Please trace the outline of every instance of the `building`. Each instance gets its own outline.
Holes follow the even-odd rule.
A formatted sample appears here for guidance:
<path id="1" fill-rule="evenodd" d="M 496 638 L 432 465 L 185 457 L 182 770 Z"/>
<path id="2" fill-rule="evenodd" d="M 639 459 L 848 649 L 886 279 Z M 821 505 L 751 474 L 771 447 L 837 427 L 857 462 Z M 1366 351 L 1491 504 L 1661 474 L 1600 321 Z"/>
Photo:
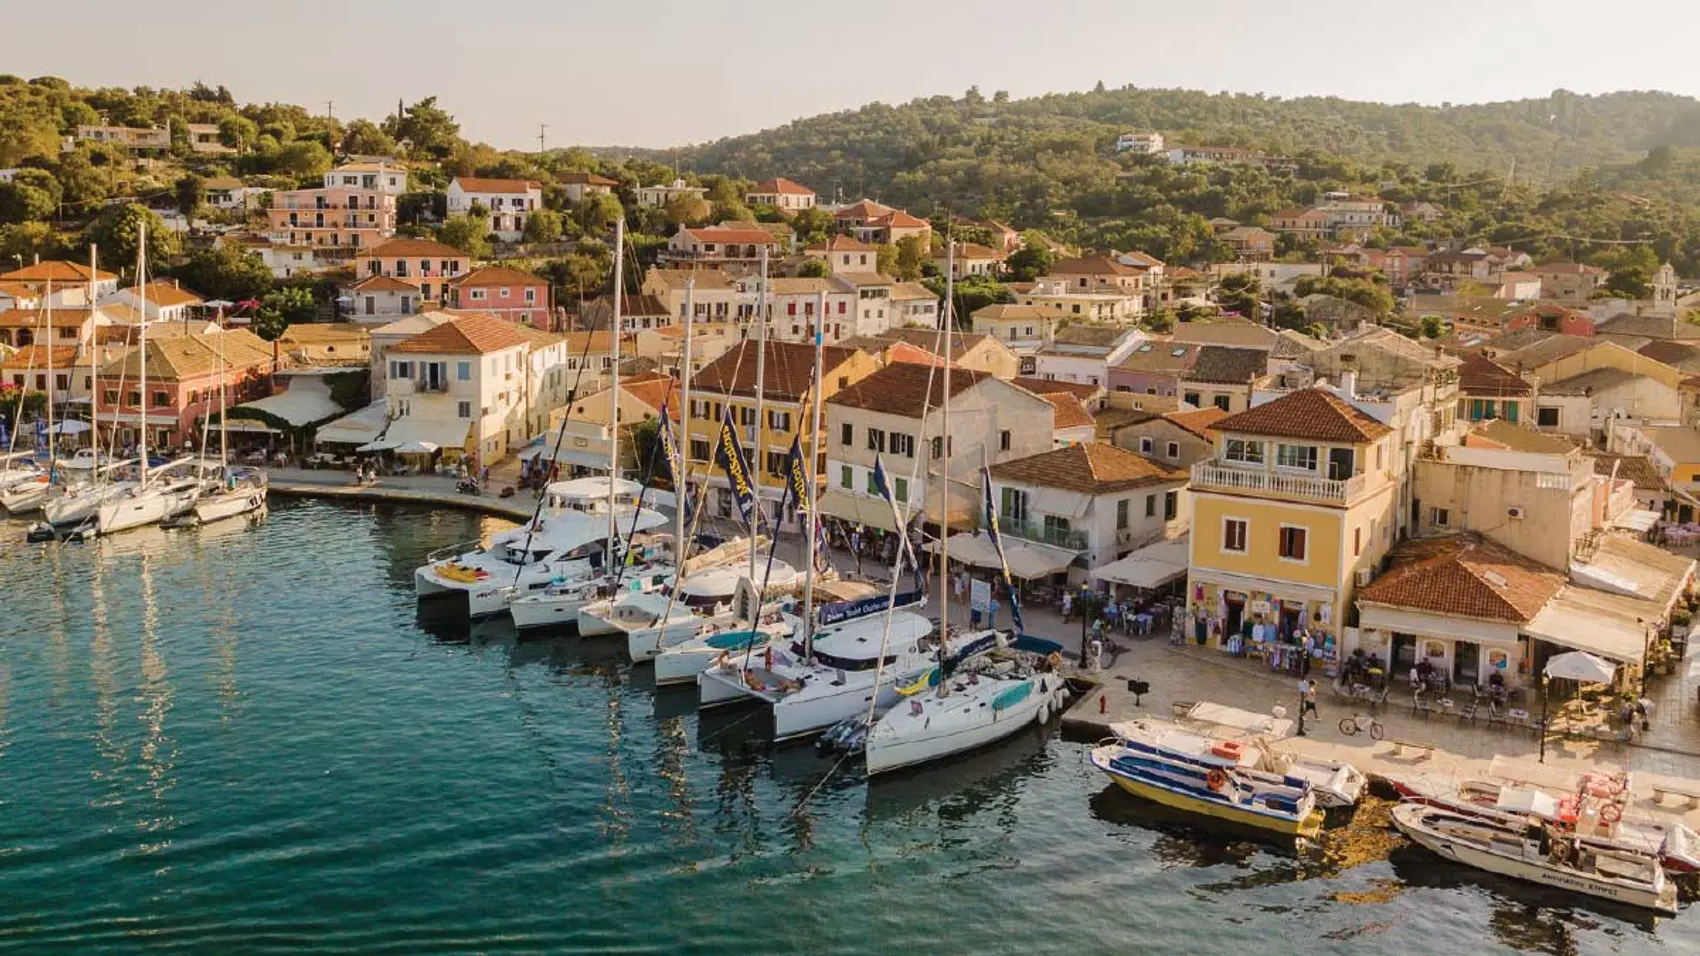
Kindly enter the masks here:
<path id="1" fill-rule="evenodd" d="M 657 330 L 673 326 L 675 318 L 667 304 L 655 295 L 623 293 L 621 303 L 620 327 L 623 333 L 631 334 L 643 330 Z M 574 329 L 582 331 L 608 329 L 612 322 L 612 294 L 588 300 L 583 305 Z"/>
<path id="2" fill-rule="evenodd" d="M 1245 635 L 1254 624 L 1270 625 L 1283 636 L 1302 628 L 1339 642 L 1357 586 L 1367 584 L 1375 566 L 1393 544 L 1397 506 L 1396 480 L 1389 468 L 1393 430 L 1329 390 L 1305 387 L 1216 422 L 1216 455 L 1192 466 L 1193 517 L 1188 587 L 1188 636 L 1221 648 L 1229 637 Z"/>
<path id="3" fill-rule="evenodd" d="M 1222 315 L 1211 318 L 1177 323 L 1170 334 L 1171 341 L 1179 343 L 1222 346 L 1270 351 L 1274 348 L 1280 333 L 1268 327 L 1236 315 Z"/>
<path id="4" fill-rule="evenodd" d="M 589 196 L 611 194 L 619 185 L 618 181 L 590 172 L 567 172 L 557 174 L 555 179 L 563 188 L 568 201 L 575 204 L 582 202 Z"/>
<path id="5" fill-rule="evenodd" d="M 50 290 L 55 296 L 55 303 L 87 305 L 87 291 L 92 277 L 96 302 L 117 293 L 119 277 L 115 274 L 99 269 L 92 270 L 88 265 L 64 260 L 43 260 L 0 274 L 0 283 L 15 288 L 14 292 L 21 290 L 46 295 Z M 70 301 L 58 297 L 62 291 L 74 291 L 81 296 L 80 300 Z"/>
<path id="6" fill-rule="evenodd" d="M 1217 345 L 1201 345 L 1190 364 L 1178 373 L 1182 407 L 1200 409 L 1213 407 L 1224 412 L 1235 413 L 1250 408 L 1252 393 L 1268 381 L 1268 350 Z"/>
<path id="7" fill-rule="evenodd" d="M 1014 379 L 1019 373 L 1020 359 L 1007 345 L 988 336 L 971 333 L 950 333 L 948 346 L 953 367 L 985 372 L 1003 380 Z M 942 363 L 944 352 L 937 329 L 892 328 L 873 338 L 876 343 L 905 345 L 913 352 L 924 353 L 914 361 Z M 858 346 L 865 337 L 859 337 L 857 341 Z"/>
<path id="8" fill-rule="evenodd" d="M 525 218 L 543 206 L 541 183 L 527 180 L 465 177 L 455 177 L 446 190 L 446 208 L 449 215 L 469 215 L 476 204 L 486 210 L 486 231 L 505 242 L 515 242 L 522 238 Z"/>
<path id="9" fill-rule="evenodd" d="M 894 325 L 936 327 L 940 318 L 940 301 L 937 295 L 920 282 L 895 282 L 890 293 L 890 307 L 892 311 Z"/>
<path id="10" fill-rule="evenodd" d="M 90 142 L 114 146 L 138 153 L 168 151 L 171 146 L 170 128 L 164 127 L 139 128 L 99 124 L 79 124 L 76 128 L 74 143 Z M 74 148 L 74 144 L 68 141 L 65 145 L 65 152 Z"/>
<path id="11" fill-rule="evenodd" d="M 609 417 L 611 403 L 616 401 L 621 475 L 643 474 L 648 463 L 639 461 L 641 446 L 636 437 L 644 423 L 658 419 L 664 404 L 672 421 L 678 419 L 680 397 L 674 380 L 668 376 L 652 373 L 631 378 L 622 377 L 617 391 L 610 387 L 597 388 L 576 399 L 571 406 L 563 406 L 549 410 L 546 428 L 532 440 L 532 448 L 547 459 L 551 454 L 567 473 L 595 472 L 606 473 L 609 456 Z"/>
<path id="12" fill-rule="evenodd" d="M 961 279 L 971 276 L 981 276 L 995 279 L 1002 271 L 1005 254 L 1000 250 L 972 243 L 954 243 L 954 250 L 932 252 L 932 261 L 941 274 L 953 274 L 954 278 Z"/>
<path id="13" fill-rule="evenodd" d="M 1080 289 L 1059 278 L 1048 278 L 1037 281 L 1016 294 L 1016 303 L 1047 310 L 1060 319 L 1074 319 L 1090 322 L 1127 324 L 1137 319 L 1144 311 L 1144 297 L 1105 287 L 1096 292 Z"/>
<path id="14" fill-rule="evenodd" d="M 1038 395 L 1053 407 L 1053 443 L 1058 447 L 1094 442 L 1098 439 L 1096 419 L 1079 398 L 1067 392 L 1046 390 Z"/>
<path id="15" fill-rule="evenodd" d="M 385 324 L 418 311 L 424 302 L 417 287 L 399 279 L 381 275 L 367 275 L 343 288 L 339 301 L 344 316 L 355 322 Z"/>
<path id="16" fill-rule="evenodd" d="M 234 155 L 239 151 L 223 143 L 218 124 L 209 123 L 186 123 L 189 140 L 189 145 L 192 152 L 199 155 L 216 156 L 227 156 Z"/>
<path id="17" fill-rule="evenodd" d="M 375 247 L 394 234 L 397 222 L 396 201 L 406 189 L 407 177 L 403 168 L 382 163 L 357 163 L 338 167 L 324 174 L 322 188 L 273 191 L 271 206 L 267 209 L 268 227 L 267 238 L 278 244 L 313 246 L 320 256 L 351 258 L 361 249 Z"/>
<path id="18" fill-rule="evenodd" d="M 745 340 L 702 368 L 693 378 L 691 403 L 684 440 L 692 481 L 707 481 L 711 489 L 709 504 L 723 518 L 737 513 L 723 470 L 712 460 L 723 417 L 730 411 L 747 462 L 756 477 L 756 492 L 769 523 L 783 494 L 786 458 L 794 437 L 801 433 L 805 456 L 825 450 L 824 436 L 810 436 L 807 424 L 812 418 L 815 348 L 805 344 L 770 340 L 765 343 L 765 361 L 759 362 L 755 343 Z M 859 350 L 823 345 L 821 391 L 823 402 L 874 372 L 875 358 Z M 758 363 L 762 366 L 763 417 L 758 426 L 755 404 Z"/>
<path id="19" fill-rule="evenodd" d="M 1432 223 L 1444 217 L 1444 211 L 1428 201 L 1415 201 L 1401 204 L 1401 212 L 1404 218 L 1421 223 Z"/>
<path id="20" fill-rule="evenodd" d="M 101 305 L 121 305 L 145 315 L 147 322 L 166 321 L 182 321 L 188 319 L 190 310 L 202 307 L 204 300 L 198 295 L 182 288 L 174 280 L 148 283 L 145 293 L 145 301 L 140 289 L 134 285 L 106 295 L 99 300 Z"/>
<path id="21" fill-rule="evenodd" d="M 711 266 L 734 265 L 748 266 L 758 263 L 764 250 L 770 258 L 777 258 L 781 250 L 781 243 L 771 232 L 758 228 L 711 226 L 696 228 L 682 228 L 669 238 L 664 256 L 667 261 L 699 263 Z"/>
<path id="22" fill-rule="evenodd" d="M 226 403 L 232 405 L 269 395 L 270 376 L 276 366 L 272 346 L 245 330 L 224 331 L 149 338 L 145 344 L 128 350 L 102 365 L 95 411 L 103 439 L 110 439 L 115 428 L 118 446 L 128 446 L 140 440 L 139 429 L 146 426 L 150 445 L 158 449 L 198 446 L 207 416 L 218 409 L 222 381 Z M 143 347 L 146 351 L 147 382 L 145 396 L 140 386 Z"/>
<path id="23" fill-rule="evenodd" d="M 662 207 L 675 198 L 703 199 L 707 188 L 687 185 L 683 179 L 675 179 L 670 184 L 639 187 L 636 192 L 638 205 L 645 207 Z"/>
<path id="24" fill-rule="evenodd" d="M 875 371 L 836 393 L 825 405 L 825 491 L 821 499 L 822 512 L 842 520 L 894 531 L 891 509 L 874 488 L 873 469 L 878 458 L 892 481 L 891 491 L 900 508 L 936 529 L 971 530 L 978 525 L 981 508 L 979 482 L 971 480 L 984 466 L 1049 450 L 1054 410 L 1048 402 L 982 371 L 953 369 L 950 379 L 949 437 L 944 427 L 945 377 L 941 368 L 897 362 Z M 943 481 L 948 459 L 949 490 Z"/>
<path id="25" fill-rule="evenodd" d="M 1217 436 L 1213 426 L 1229 413 L 1212 406 L 1204 409 L 1169 412 L 1165 414 L 1148 413 L 1116 426 L 1108 437 L 1112 444 L 1160 462 L 1169 467 L 1191 470 L 1192 465 L 1213 455 Z"/>
<path id="26" fill-rule="evenodd" d="M 1071 583 L 1085 580 L 1089 571 L 1161 539 L 1178 537 L 1187 530 L 1191 510 L 1187 497 L 1188 473 L 1105 443 L 1094 442 L 1064 447 L 991 466 L 993 493 L 998 499 L 1000 536 L 1051 558 L 1051 575 L 1067 572 Z"/>
<path id="27" fill-rule="evenodd" d="M 1271 214 L 1271 230 L 1303 240 L 1314 240 L 1319 241 L 1329 236 L 1328 214 L 1320 208 L 1288 208 Z"/>
<path id="28" fill-rule="evenodd" d="M 275 341 L 277 350 L 288 357 L 296 364 L 306 366 L 366 366 L 370 364 L 371 348 L 371 332 L 366 326 L 350 323 L 301 323 L 289 325 Z"/>
<path id="29" fill-rule="evenodd" d="M 1554 262 L 1528 270 L 1541 279 L 1541 298 L 1584 308 L 1595 292 L 1602 288 L 1607 277 L 1605 270 L 1589 265 L 1570 262 Z"/>
<path id="30" fill-rule="evenodd" d="M 1507 367 L 1483 356 L 1467 354 L 1458 368 L 1459 383 L 1458 390 L 1459 397 L 1458 418 L 1472 423 L 1501 419 L 1514 424 L 1520 422 L 1535 423 L 1534 404 L 1534 387 Z"/>
<path id="31" fill-rule="evenodd" d="M 1265 261 L 1274 257 L 1276 237 L 1274 233 L 1256 226 L 1237 225 L 1218 235 L 1218 239 L 1231 247 L 1239 261 Z"/>
<path id="32" fill-rule="evenodd" d="M 261 196 L 271 190 L 255 187 L 248 187 L 240 179 L 229 176 L 216 176 L 207 178 L 203 183 L 204 197 L 205 204 L 212 209 L 224 212 L 243 211 L 258 203 Z"/>
<path id="33" fill-rule="evenodd" d="M 878 247 L 861 241 L 849 236 L 830 236 L 823 242 L 810 245 L 803 250 L 808 257 L 824 259 L 833 274 L 847 272 L 876 272 L 878 263 Z"/>
<path id="34" fill-rule="evenodd" d="M 902 211 L 868 200 L 862 201 L 838 208 L 833 214 L 836 227 L 863 242 L 875 244 L 895 244 L 905 238 L 922 237 L 926 249 L 931 231 L 930 223 Z"/>
<path id="35" fill-rule="evenodd" d="M 447 281 L 467 273 L 471 266 L 471 259 L 467 254 L 452 246 L 429 239 L 404 238 L 391 240 L 361 251 L 356 255 L 355 274 L 360 277 L 383 276 L 408 284 L 415 289 L 421 302 L 444 301 L 447 297 Z"/>
<path id="36" fill-rule="evenodd" d="M 768 323 L 767 335 L 781 340 L 812 343 L 817 324 L 822 328 L 825 341 L 832 344 L 857 333 L 859 305 L 856 288 L 835 278 L 795 278 L 777 277 L 767 279 L 766 312 Z M 738 281 L 744 300 L 751 308 L 744 315 L 754 315 L 761 298 L 759 277 L 750 276 Z"/>
<path id="37" fill-rule="evenodd" d="M 532 274 L 503 266 L 486 266 L 447 280 L 448 303 L 451 308 L 476 311 L 508 321 L 537 328 L 551 328 L 552 306 L 548 281 Z"/>
<path id="38" fill-rule="evenodd" d="M 882 335 L 898 323 L 898 311 L 893 297 L 897 289 L 896 281 L 875 272 L 847 272 L 835 274 L 834 282 L 856 296 L 850 314 L 853 321 L 840 323 L 835 315 L 831 333 L 836 340 L 851 336 Z"/>
<path id="39" fill-rule="evenodd" d="M 0 386 L 10 386 L 19 390 L 43 393 L 54 408 L 63 409 L 70 401 L 87 401 L 91 387 L 86 350 L 80 349 L 74 341 L 70 345 L 28 344 L 16 350 L 0 349 Z M 7 331 L 0 326 L 0 335 Z"/>
<path id="40" fill-rule="evenodd" d="M 971 316 L 973 332 L 989 336 L 1002 342 L 1019 355 L 1031 356 L 1052 344 L 1055 319 L 1051 313 L 1038 307 L 1029 305 L 993 304 L 976 309 Z"/>
<path id="41" fill-rule="evenodd" d="M 815 192 L 799 184 L 785 178 L 774 178 L 760 182 L 745 195 L 745 203 L 752 205 L 764 205 L 773 207 L 785 213 L 791 213 L 815 207 L 817 198 Z"/>
<path id="42" fill-rule="evenodd" d="M 1117 362 L 1106 367 L 1106 384 L 1111 392 L 1132 396 L 1124 402 L 1126 407 L 1153 413 L 1174 410 L 1180 406 L 1181 376 L 1191 368 L 1203 346 L 1191 343 L 1152 341 L 1141 341 Z"/>
<path id="43" fill-rule="evenodd" d="M 1132 153 L 1140 155 L 1154 155 L 1164 153 L 1164 139 L 1161 133 L 1153 131 L 1136 131 L 1121 134 L 1117 139 L 1115 146 L 1116 153 Z"/>
<path id="44" fill-rule="evenodd" d="M 753 314 L 754 306 L 749 305 L 750 313 L 740 312 L 744 296 L 735 277 L 717 268 L 665 269 L 651 267 L 646 273 L 640 291 L 661 301 L 681 325 L 686 318 L 686 298 L 690 300 L 690 311 L 697 323 L 726 323 L 741 315 Z"/>
<path id="45" fill-rule="evenodd" d="M 429 311 L 410 315 L 370 329 L 369 350 L 370 392 L 373 396 L 385 396 L 388 374 L 388 350 L 398 344 L 453 320 L 453 316 L 441 311 Z"/>

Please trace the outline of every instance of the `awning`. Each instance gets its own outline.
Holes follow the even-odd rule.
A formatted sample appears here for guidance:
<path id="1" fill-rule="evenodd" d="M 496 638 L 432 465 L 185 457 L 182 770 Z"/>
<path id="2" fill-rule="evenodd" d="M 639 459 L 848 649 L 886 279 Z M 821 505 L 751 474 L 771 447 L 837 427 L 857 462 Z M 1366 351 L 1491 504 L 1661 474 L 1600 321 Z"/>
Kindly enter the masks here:
<path id="1" fill-rule="evenodd" d="M 1564 647 L 1588 652 L 1611 660 L 1638 665 L 1643 661 L 1647 638 L 1643 624 L 1637 623 L 1637 617 L 1643 617 L 1651 603 L 1593 589 L 1567 586 L 1542 609 L 1522 630 L 1531 637 Z"/>
<path id="2" fill-rule="evenodd" d="M 552 460 L 557 463 L 607 471 L 608 463 L 607 455 L 565 447 L 561 448 L 551 459 L 546 449 L 534 447 L 527 449 L 518 456 L 525 461 L 537 459 Z"/>
<path id="3" fill-rule="evenodd" d="M 896 531 L 892 508 L 884 499 L 851 494 L 841 489 L 834 487 L 826 490 L 821 496 L 817 506 L 821 514 L 848 522 L 865 525 L 889 532 Z"/>
<path id="4" fill-rule="evenodd" d="M 142 415 L 135 413 L 115 413 L 106 415 L 98 416 L 98 421 L 103 424 L 113 422 L 126 425 L 133 425 L 142 424 Z M 179 424 L 178 418 L 167 415 L 146 415 L 146 425 L 166 427 L 175 426 Z"/>
<path id="5" fill-rule="evenodd" d="M 332 400 L 325 380 L 321 377 L 298 376 L 289 378 L 290 385 L 284 392 L 232 407 L 228 415 L 234 418 L 240 418 L 244 409 L 258 410 L 298 427 L 335 418 L 343 413 L 342 407 Z"/>
<path id="6" fill-rule="evenodd" d="M 1135 551 L 1120 559 L 1093 570 L 1090 574 L 1097 579 L 1145 588 L 1154 588 L 1186 576 L 1188 568 L 1190 540 L 1189 535 L 1177 538 L 1162 540 Z"/>
<path id="7" fill-rule="evenodd" d="M 1661 548 L 1619 535 L 1604 535 L 1588 563 L 1573 563 L 1570 569 L 1572 581 L 1586 587 L 1640 598 L 1657 606 L 1650 615 L 1643 611 L 1642 616 L 1655 620 L 1663 617 L 1693 574 L 1695 561 L 1671 553 Z"/>
<path id="8" fill-rule="evenodd" d="M 1046 577 L 1068 568 L 1080 552 L 1016 539 L 1004 536 L 1002 540 L 1009 571 L 1012 576 L 1028 580 Z M 1000 569 L 997 551 L 988 537 L 980 532 L 952 534 L 947 542 L 950 558 L 964 564 L 991 569 Z M 941 542 L 933 541 L 926 546 L 927 550 L 936 553 L 940 550 Z"/>
<path id="9" fill-rule="evenodd" d="M 431 443 L 446 451 L 456 452 L 464 449 L 471 422 L 455 419 L 450 420 L 407 417 L 394 420 L 384 434 L 382 439 L 396 447 L 416 442 Z"/>
<path id="10" fill-rule="evenodd" d="M 226 422 L 222 426 L 224 430 L 234 433 L 246 433 L 280 435 L 281 431 L 276 428 L 270 427 L 258 421 L 233 419 Z M 220 426 L 214 425 L 210 427 L 216 431 Z"/>
<path id="11" fill-rule="evenodd" d="M 1640 532 L 1650 531 L 1662 517 L 1657 511 L 1631 509 L 1616 518 L 1612 522 L 1614 527 L 1623 528 Z"/>
<path id="12" fill-rule="evenodd" d="M 361 445 L 372 441 L 382 434 L 387 423 L 387 400 L 381 398 L 365 407 L 320 427 L 314 435 L 318 443 L 328 443 Z"/>

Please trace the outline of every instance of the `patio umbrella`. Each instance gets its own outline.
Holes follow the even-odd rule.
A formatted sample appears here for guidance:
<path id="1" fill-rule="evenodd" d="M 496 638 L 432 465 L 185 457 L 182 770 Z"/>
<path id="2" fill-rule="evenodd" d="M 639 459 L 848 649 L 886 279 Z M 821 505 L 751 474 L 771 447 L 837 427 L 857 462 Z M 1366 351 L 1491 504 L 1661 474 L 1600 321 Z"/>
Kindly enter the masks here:
<path id="1" fill-rule="evenodd" d="M 79 434 L 89 431 L 91 427 L 87 422 L 76 420 L 65 420 L 55 424 L 51 430 L 54 435 L 70 435 Z"/>
<path id="2" fill-rule="evenodd" d="M 1609 683 L 1616 673 L 1617 665 L 1585 652 L 1574 651 L 1555 656 L 1548 661 L 1544 670 L 1545 676 L 1555 679 L 1567 679 L 1590 683 Z"/>
<path id="3" fill-rule="evenodd" d="M 398 454 L 431 454 L 439 450 L 439 445 L 425 441 L 413 441 L 398 446 L 393 450 Z"/>

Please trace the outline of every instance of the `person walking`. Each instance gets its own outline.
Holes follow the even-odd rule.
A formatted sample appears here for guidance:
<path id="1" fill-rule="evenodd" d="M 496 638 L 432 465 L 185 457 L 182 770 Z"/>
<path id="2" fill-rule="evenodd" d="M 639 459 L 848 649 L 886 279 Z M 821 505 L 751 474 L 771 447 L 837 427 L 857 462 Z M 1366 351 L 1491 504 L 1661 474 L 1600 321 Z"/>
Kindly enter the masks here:
<path id="1" fill-rule="evenodd" d="M 1301 643 L 1301 649 L 1300 672 L 1302 677 L 1308 678 L 1312 664 L 1312 656 L 1315 645 L 1313 638 L 1307 630 L 1303 635 Z"/>
<path id="2" fill-rule="evenodd" d="M 1319 713 L 1317 709 L 1317 695 L 1315 681 L 1306 678 L 1299 681 L 1302 701 L 1301 717 L 1307 715 L 1320 719 Z"/>

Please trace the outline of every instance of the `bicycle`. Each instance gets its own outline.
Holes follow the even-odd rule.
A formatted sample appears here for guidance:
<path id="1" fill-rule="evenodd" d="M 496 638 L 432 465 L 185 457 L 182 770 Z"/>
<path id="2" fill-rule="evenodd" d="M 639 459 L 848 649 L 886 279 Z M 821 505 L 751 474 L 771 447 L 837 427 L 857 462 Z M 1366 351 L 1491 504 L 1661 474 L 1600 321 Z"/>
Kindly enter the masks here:
<path id="1" fill-rule="evenodd" d="M 1340 731 L 1347 736 L 1354 736 L 1361 731 L 1366 731 L 1373 740 L 1379 741 L 1383 739 L 1384 733 L 1383 726 L 1372 716 L 1360 713 L 1346 718 L 1342 718 L 1339 724 Z"/>

